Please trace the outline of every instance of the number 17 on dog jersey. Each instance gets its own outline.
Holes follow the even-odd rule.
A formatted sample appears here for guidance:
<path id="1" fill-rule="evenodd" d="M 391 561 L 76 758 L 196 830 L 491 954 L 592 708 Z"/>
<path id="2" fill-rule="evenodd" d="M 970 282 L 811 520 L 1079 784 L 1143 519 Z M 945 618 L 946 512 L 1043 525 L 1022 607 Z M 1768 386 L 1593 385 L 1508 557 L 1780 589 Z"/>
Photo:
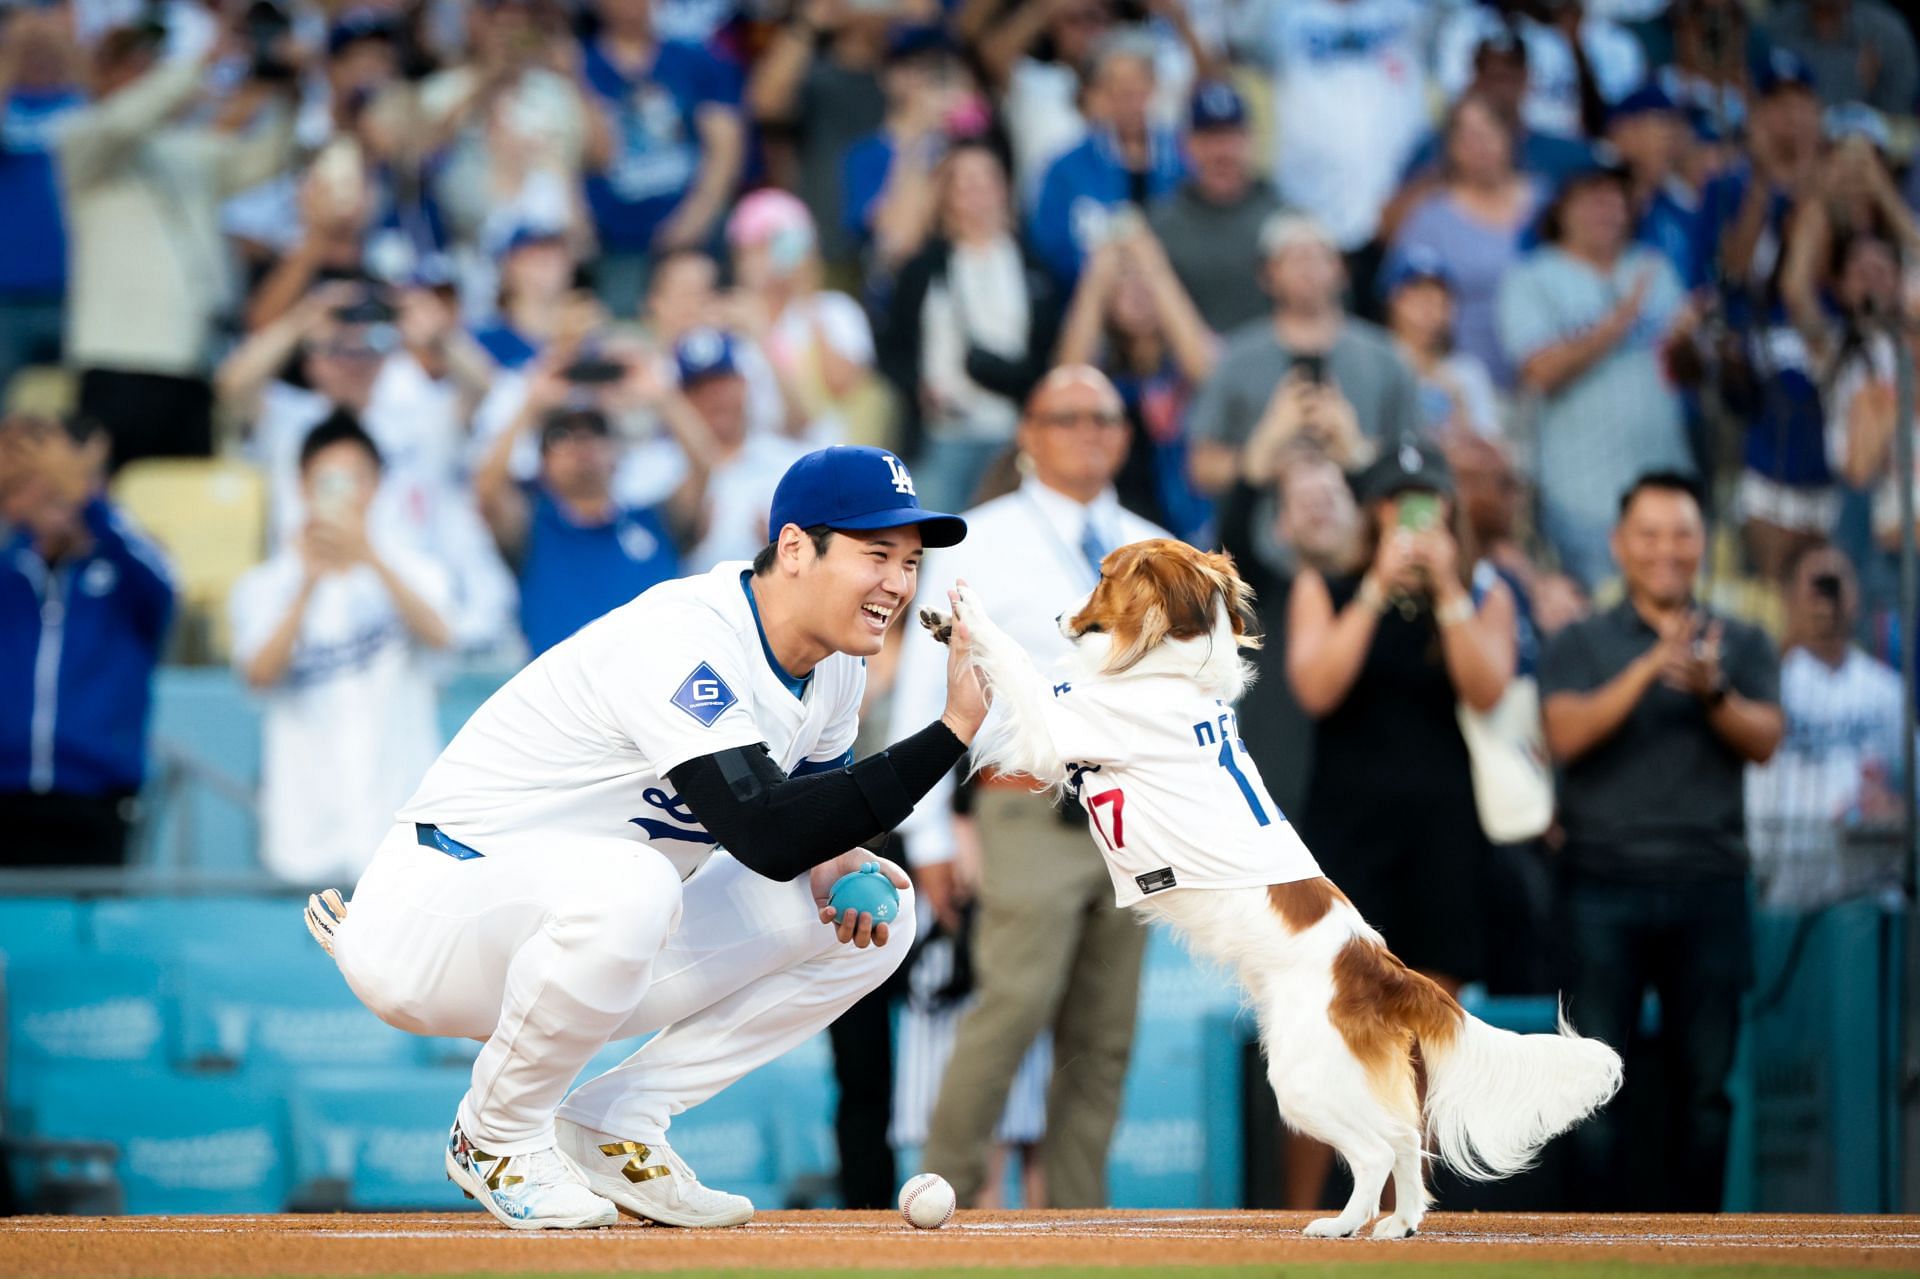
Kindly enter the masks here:
<path id="1" fill-rule="evenodd" d="M 1054 684 L 1046 713 L 1053 742 L 1070 762 L 1068 788 L 1087 811 L 1091 831 L 1107 862 L 1120 907 L 1130 906 L 1151 894 L 1178 888 L 1217 889 L 1264 886 L 1318 877 L 1323 872 L 1271 797 L 1240 737 L 1233 707 L 1196 689 L 1190 681 L 1173 675 L 1116 683 Z"/>

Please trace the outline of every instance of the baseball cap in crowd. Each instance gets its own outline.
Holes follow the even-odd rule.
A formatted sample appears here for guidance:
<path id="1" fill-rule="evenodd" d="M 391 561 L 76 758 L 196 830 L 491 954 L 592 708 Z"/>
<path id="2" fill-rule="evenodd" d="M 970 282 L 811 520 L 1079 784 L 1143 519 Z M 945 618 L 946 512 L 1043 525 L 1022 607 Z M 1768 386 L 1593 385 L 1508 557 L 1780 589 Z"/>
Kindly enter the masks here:
<path id="1" fill-rule="evenodd" d="M 452 260 L 445 254 L 436 251 L 418 254 L 396 282 L 405 288 L 443 290 L 455 288 L 457 277 Z"/>
<path id="2" fill-rule="evenodd" d="M 1815 74 L 1810 64 L 1789 49 L 1775 48 L 1756 66 L 1753 77 L 1758 94 L 1764 98 L 1782 90 L 1795 89 L 1811 93 L 1815 91 Z"/>
<path id="3" fill-rule="evenodd" d="M 1654 113 L 1678 113 L 1680 108 L 1669 94 L 1656 82 L 1648 81 L 1611 107 L 1608 113 L 1607 122 L 1609 126 L 1639 115 Z"/>
<path id="4" fill-rule="evenodd" d="M 1481 37 L 1474 50 L 1473 61 L 1477 64 L 1482 58 L 1492 56 L 1512 59 L 1524 64 L 1529 60 L 1526 45 L 1511 25 L 1501 22 Z"/>
<path id="5" fill-rule="evenodd" d="M 739 374 L 736 345 L 730 334 L 714 328 L 699 328 L 686 333 L 675 346 L 674 353 L 680 385 L 685 387 L 710 378 Z"/>
<path id="6" fill-rule="evenodd" d="M 889 63 L 902 62 L 924 57 L 940 57 L 952 53 L 953 47 L 943 28 L 932 25 L 907 25 L 894 28 L 889 34 L 885 58 Z"/>
<path id="7" fill-rule="evenodd" d="M 1409 440 L 1385 451 L 1361 473 L 1356 484 L 1357 498 L 1365 505 L 1409 491 L 1427 491 L 1450 497 L 1455 493 L 1451 471 L 1443 456 L 1428 446 Z"/>
<path id="8" fill-rule="evenodd" d="M 1389 299 L 1400 290 L 1414 283 L 1435 282 L 1452 291 L 1456 284 L 1441 254 L 1428 245 L 1411 244 L 1396 250 L 1389 258 L 1380 274 L 1380 294 L 1383 299 Z"/>
<path id="9" fill-rule="evenodd" d="M 1213 129 L 1241 129 L 1247 126 L 1247 113 L 1244 101 L 1231 84 L 1223 81 L 1206 81 L 1197 86 L 1191 98 L 1189 120 L 1190 130 L 1194 132 Z"/>
<path id="10" fill-rule="evenodd" d="M 396 41 L 398 36 L 398 26 L 390 14 L 371 8 L 350 8 L 339 14 L 327 32 L 327 52 L 330 57 L 337 56 L 349 47 L 362 41 Z"/>
<path id="11" fill-rule="evenodd" d="M 803 267 L 816 247 L 817 235 L 813 218 L 803 203 L 790 193 L 776 188 L 762 188 L 742 198 L 726 221 L 725 232 L 727 242 L 735 248 L 763 245 L 767 248 L 769 265 L 781 276 L 789 276 Z"/>
<path id="12" fill-rule="evenodd" d="M 566 233 L 562 228 L 545 224 L 522 222 L 514 226 L 499 247 L 498 255 L 503 257 L 527 246 L 541 244 L 565 243 Z"/>
<path id="13" fill-rule="evenodd" d="M 910 474 L 901 459 L 885 449 L 862 446 L 835 446 L 809 453 L 790 466 L 775 490 L 769 517 L 770 542 L 789 523 L 806 529 L 817 526 L 849 530 L 873 530 L 918 525 L 926 548 L 941 548 L 958 544 L 968 532 L 965 521 L 958 516 L 925 510 L 919 504 Z"/>
<path id="14" fill-rule="evenodd" d="M 1823 132 L 1828 139 L 1836 142 L 1855 137 L 1863 137 L 1883 153 L 1890 149 L 1891 136 L 1886 119 L 1881 113 L 1865 103 L 1854 101 L 1828 107 L 1823 116 Z"/>

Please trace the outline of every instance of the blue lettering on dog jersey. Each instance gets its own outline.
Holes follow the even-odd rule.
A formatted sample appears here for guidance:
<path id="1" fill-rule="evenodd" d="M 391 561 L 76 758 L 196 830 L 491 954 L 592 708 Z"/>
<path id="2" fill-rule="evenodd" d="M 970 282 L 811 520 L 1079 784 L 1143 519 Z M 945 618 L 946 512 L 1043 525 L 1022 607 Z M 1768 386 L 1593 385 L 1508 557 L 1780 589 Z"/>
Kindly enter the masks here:
<path id="1" fill-rule="evenodd" d="M 672 696 L 671 701 L 705 726 L 711 727 L 718 717 L 737 702 L 737 697 L 726 683 L 709 664 L 702 662 L 687 677 Z"/>

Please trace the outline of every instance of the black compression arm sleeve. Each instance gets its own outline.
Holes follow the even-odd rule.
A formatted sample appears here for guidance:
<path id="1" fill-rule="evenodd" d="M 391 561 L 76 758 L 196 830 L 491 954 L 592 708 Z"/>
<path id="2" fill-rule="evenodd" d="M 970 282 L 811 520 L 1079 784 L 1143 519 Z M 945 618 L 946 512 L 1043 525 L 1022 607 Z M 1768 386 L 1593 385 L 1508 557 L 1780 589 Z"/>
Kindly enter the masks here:
<path id="1" fill-rule="evenodd" d="M 964 754 L 966 747 L 943 722 L 937 721 L 886 750 L 843 769 L 791 778 L 784 775 L 763 743 L 691 759 L 671 770 L 668 776 L 683 802 L 715 840 L 751 871 L 784 882 L 895 827 Z"/>

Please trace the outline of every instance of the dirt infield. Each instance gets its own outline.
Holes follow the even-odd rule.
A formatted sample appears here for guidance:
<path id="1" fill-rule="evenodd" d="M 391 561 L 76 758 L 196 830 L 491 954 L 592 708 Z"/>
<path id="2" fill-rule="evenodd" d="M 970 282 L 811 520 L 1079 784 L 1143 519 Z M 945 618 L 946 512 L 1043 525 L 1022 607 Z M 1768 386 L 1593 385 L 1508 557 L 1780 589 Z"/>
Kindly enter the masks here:
<path id="1" fill-rule="evenodd" d="M 13 1279 L 102 1279 L 122 1277 L 439 1275 L 534 1271 L 661 1272 L 713 1268 L 749 1269 L 1236 1265 L 1340 1262 L 1552 1263 L 1590 1261 L 1644 1265 L 1793 1265 L 1920 1273 L 1920 1217 L 1736 1216 L 1713 1217 L 1432 1214 L 1416 1239 L 1389 1243 L 1308 1240 L 1297 1234 L 1306 1214 L 1196 1210 L 962 1214 L 944 1231 L 914 1232 L 892 1214 L 825 1212 L 768 1213 L 739 1229 L 705 1232 L 650 1228 L 627 1222 L 611 1230 L 561 1234 L 509 1232 L 479 1214 L 428 1214 L 141 1218 L 19 1218 L 0 1221 L 0 1274 Z"/>

